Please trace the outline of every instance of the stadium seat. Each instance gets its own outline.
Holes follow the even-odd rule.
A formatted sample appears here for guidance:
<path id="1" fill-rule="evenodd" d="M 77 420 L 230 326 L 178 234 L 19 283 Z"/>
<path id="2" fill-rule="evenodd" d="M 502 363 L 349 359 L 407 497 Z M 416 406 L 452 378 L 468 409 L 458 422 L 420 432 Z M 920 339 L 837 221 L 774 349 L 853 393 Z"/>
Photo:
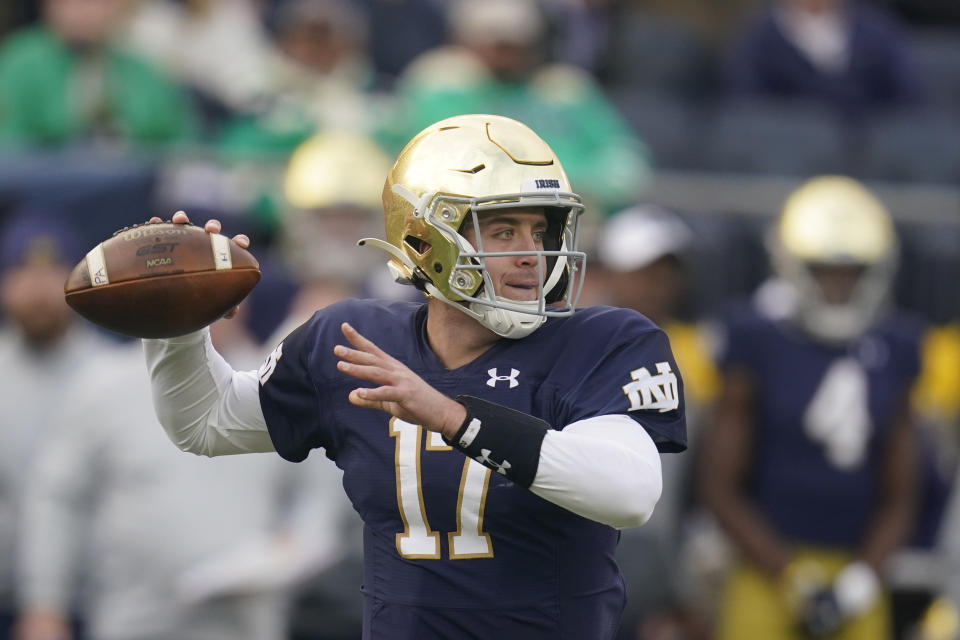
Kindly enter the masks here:
<path id="1" fill-rule="evenodd" d="M 699 146 L 702 150 L 702 169 L 722 172 L 735 172 L 774 175 L 806 176 L 815 174 L 841 172 L 847 168 L 848 142 L 843 129 L 833 113 L 821 105 L 793 101 L 787 102 L 752 99 L 738 99 L 720 102 L 707 124 L 707 131 Z"/>
<path id="2" fill-rule="evenodd" d="M 935 110 L 917 109 L 887 113 L 873 117 L 867 122 L 859 155 L 859 171 L 866 179 L 933 183 L 960 183 L 960 153 L 957 148 L 960 137 L 960 116 Z"/>
<path id="3" fill-rule="evenodd" d="M 702 97 L 711 87 L 712 60 L 707 47 L 693 28 L 679 21 L 650 13 L 641 9 L 632 9 L 626 11 L 615 26 L 604 82 L 610 86 L 625 86 L 652 91 L 658 91 L 685 98 Z"/>
<path id="4" fill-rule="evenodd" d="M 694 153 L 701 139 L 699 110 L 691 106 L 688 102 L 672 97 L 668 94 L 630 87 L 621 87 L 610 91 L 610 98 L 626 120 L 649 147 L 653 153 L 655 168 L 684 169 L 696 165 Z"/>
<path id="5" fill-rule="evenodd" d="M 913 34 L 910 40 L 911 57 L 916 67 L 927 101 L 935 107 L 960 113 L 960 30 L 920 30 Z"/>

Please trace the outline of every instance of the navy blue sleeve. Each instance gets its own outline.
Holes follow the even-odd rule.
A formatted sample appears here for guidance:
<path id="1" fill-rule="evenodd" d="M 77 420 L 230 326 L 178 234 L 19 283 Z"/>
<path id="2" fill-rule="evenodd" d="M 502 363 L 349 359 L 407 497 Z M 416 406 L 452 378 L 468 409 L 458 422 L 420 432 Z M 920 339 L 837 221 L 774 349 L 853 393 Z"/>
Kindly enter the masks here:
<path id="1" fill-rule="evenodd" d="M 582 362 L 577 381 L 563 399 L 566 424 L 598 415 L 624 414 L 630 416 L 646 429 L 662 452 L 679 452 L 687 449 L 682 377 L 673 356 L 666 334 L 639 314 L 624 312 L 603 317 L 603 326 L 586 327 L 594 337 L 593 345 L 585 350 L 593 353 Z"/>
<path id="2" fill-rule="evenodd" d="M 310 323 L 305 323 L 291 333 L 280 343 L 260 370 L 260 402 L 270 436 L 277 452 L 285 459 L 296 462 L 304 460 L 312 449 L 329 445 L 323 431 L 320 393 L 309 368 L 309 356 L 312 351 L 312 333 Z"/>

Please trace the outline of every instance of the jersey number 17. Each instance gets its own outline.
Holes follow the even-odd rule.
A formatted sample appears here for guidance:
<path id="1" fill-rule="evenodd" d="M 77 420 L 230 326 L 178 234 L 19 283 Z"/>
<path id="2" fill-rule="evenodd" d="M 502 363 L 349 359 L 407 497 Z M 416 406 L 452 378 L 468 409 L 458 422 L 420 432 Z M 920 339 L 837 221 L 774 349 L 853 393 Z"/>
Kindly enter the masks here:
<path id="1" fill-rule="evenodd" d="M 421 445 L 424 428 L 393 417 L 390 423 L 390 434 L 395 440 L 395 465 L 398 507 L 404 526 L 403 532 L 396 535 L 396 546 L 401 556 L 412 559 L 436 559 L 441 557 L 440 533 L 430 528 L 424 503 L 421 478 Z M 490 535 L 483 531 L 484 510 L 491 470 L 465 456 L 458 493 L 457 510 L 457 531 L 448 533 L 449 559 L 485 558 L 494 556 Z M 428 431 L 425 446 L 427 451 L 452 451 L 437 432 Z"/>

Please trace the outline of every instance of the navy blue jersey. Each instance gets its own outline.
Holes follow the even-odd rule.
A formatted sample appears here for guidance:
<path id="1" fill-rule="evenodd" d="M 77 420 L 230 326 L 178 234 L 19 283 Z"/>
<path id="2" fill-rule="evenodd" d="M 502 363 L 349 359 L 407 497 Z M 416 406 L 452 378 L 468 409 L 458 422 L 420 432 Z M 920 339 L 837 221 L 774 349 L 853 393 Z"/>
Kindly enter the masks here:
<path id="1" fill-rule="evenodd" d="M 284 457 L 298 462 L 319 446 L 344 470 L 344 489 L 365 523 L 364 552 L 365 638 L 601 639 L 613 637 L 624 603 L 624 585 L 613 556 L 618 534 L 614 528 L 580 517 L 539 497 L 447 446 L 437 434 L 377 411 L 355 407 L 347 401 L 348 392 L 367 383 L 337 371 L 333 346 L 347 343 L 339 328 L 344 320 L 446 395 L 470 394 L 539 417 L 558 429 L 582 419 L 607 414 L 629 414 L 647 429 L 663 452 L 685 449 L 682 383 L 664 333 L 638 313 L 614 308 L 590 308 L 566 318 L 551 318 L 533 334 L 521 340 L 501 340 L 470 364 L 448 371 L 429 348 L 425 335 L 426 304 L 350 300 L 325 308 L 285 339 L 261 375 L 260 401 L 275 448 Z"/>
<path id="2" fill-rule="evenodd" d="M 767 518 L 785 538 L 803 544 L 850 548 L 859 544 L 868 525 L 880 490 L 879 468 L 886 438 L 919 368 L 919 324 L 901 317 L 891 317 L 878 324 L 858 340 L 847 346 L 828 345 L 813 340 L 788 324 L 770 319 L 752 309 L 733 316 L 727 324 L 727 342 L 719 363 L 724 367 L 744 367 L 752 374 L 755 385 L 755 437 L 747 489 Z"/>

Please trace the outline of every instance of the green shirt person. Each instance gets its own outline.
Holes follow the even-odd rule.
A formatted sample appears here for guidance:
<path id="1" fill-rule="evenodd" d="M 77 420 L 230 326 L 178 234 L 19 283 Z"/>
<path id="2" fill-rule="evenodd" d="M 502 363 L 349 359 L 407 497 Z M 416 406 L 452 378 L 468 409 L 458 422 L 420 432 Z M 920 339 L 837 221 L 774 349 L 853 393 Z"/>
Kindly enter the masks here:
<path id="1" fill-rule="evenodd" d="M 194 119 L 190 104 L 183 90 L 146 61 L 106 44 L 68 42 L 48 25 L 25 28 L 8 37 L 0 49 L 0 138 L 5 146 L 54 147 L 77 142 L 106 142 L 116 145 L 135 147 L 154 147 L 189 139 L 194 131 Z"/>

